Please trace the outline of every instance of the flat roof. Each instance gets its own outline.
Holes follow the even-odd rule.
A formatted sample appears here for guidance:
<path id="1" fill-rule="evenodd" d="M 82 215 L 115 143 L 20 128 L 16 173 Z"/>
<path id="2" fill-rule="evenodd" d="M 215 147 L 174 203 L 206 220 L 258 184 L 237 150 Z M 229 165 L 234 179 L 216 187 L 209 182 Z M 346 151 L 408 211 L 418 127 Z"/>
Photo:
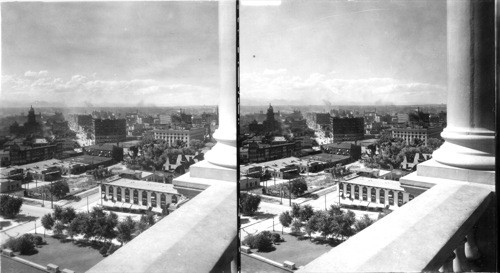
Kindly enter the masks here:
<path id="1" fill-rule="evenodd" d="M 31 169 L 38 170 L 36 169 L 42 170 L 46 168 L 57 166 L 61 166 L 65 164 L 60 160 L 56 159 L 50 159 L 48 160 L 40 161 L 38 162 L 21 165 L 17 166 L 13 166 L 14 169 L 18 168 L 27 169 Z"/>
<path id="2" fill-rule="evenodd" d="M 341 183 L 345 183 L 359 185 L 373 187 L 387 189 L 391 190 L 404 191 L 404 190 L 401 186 L 400 182 L 391 180 L 380 179 L 363 177 L 362 176 L 358 176 L 358 177 L 345 181 L 340 181 Z"/>
<path id="3" fill-rule="evenodd" d="M 345 160 L 350 158 L 350 156 L 339 155 L 326 153 L 322 153 L 320 154 L 308 155 L 300 158 L 306 160 L 308 159 L 325 162 L 332 161 L 333 161 L 334 164 L 335 162 Z"/>
<path id="4" fill-rule="evenodd" d="M 82 155 L 78 156 L 64 159 L 61 161 L 73 164 L 84 164 L 88 165 L 93 164 L 97 164 L 112 160 L 112 158 L 103 157 L 97 156 L 85 155 Z"/>
<path id="5" fill-rule="evenodd" d="M 104 184 L 123 187 L 143 190 L 159 192 L 166 193 L 175 194 L 179 194 L 177 190 L 174 188 L 173 184 L 169 184 L 163 183 L 128 179 L 122 178 L 108 183 L 104 183 Z"/>

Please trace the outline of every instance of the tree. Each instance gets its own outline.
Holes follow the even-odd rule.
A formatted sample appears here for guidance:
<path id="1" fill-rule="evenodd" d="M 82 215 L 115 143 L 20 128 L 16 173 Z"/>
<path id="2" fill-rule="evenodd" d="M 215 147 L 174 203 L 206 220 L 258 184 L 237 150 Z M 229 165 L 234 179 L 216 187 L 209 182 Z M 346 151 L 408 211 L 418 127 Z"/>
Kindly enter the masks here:
<path id="1" fill-rule="evenodd" d="M 99 251 L 100 254 L 104 256 L 106 256 L 108 249 L 107 245 L 105 244 L 103 244 Z"/>
<path id="2" fill-rule="evenodd" d="M 53 228 L 54 232 L 54 234 L 58 236 L 62 235 L 64 230 L 66 227 L 59 221 L 57 221 L 54 226 Z"/>
<path id="3" fill-rule="evenodd" d="M 23 235 L 17 239 L 17 243 L 18 251 L 19 251 L 21 255 L 27 255 L 31 254 L 35 252 L 35 243 L 32 234 L 25 234 Z"/>
<path id="4" fill-rule="evenodd" d="M 69 187 L 66 181 L 58 181 L 54 183 L 53 184 L 50 190 L 51 194 L 55 196 L 60 199 L 64 197 L 68 192 L 69 194 Z"/>
<path id="5" fill-rule="evenodd" d="M 90 226 L 90 217 L 89 213 L 85 212 L 81 212 L 76 215 L 76 216 L 70 223 L 67 228 L 67 232 L 69 237 L 74 238 L 72 237 L 78 234 L 83 234 L 85 239 L 86 239 L 90 238 L 92 234 L 92 230 Z"/>
<path id="6" fill-rule="evenodd" d="M 62 213 L 61 217 L 60 221 L 61 220 L 63 224 L 67 224 L 71 222 L 76 216 L 76 212 L 74 208 L 72 207 L 65 207 Z"/>
<path id="7" fill-rule="evenodd" d="M 429 138 L 427 141 L 427 146 L 433 150 L 431 151 L 434 151 L 438 149 L 443 143 L 443 141 L 439 139 L 435 138 Z"/>
<path id="8" fill-rule="evenodd" d="M 307 221 L 311 218 L 314 213 L 314 210 L 312 206 L 308 204 L 305 204 L 300 210 L 300 214 L 299 219 L 302 221 Z"/>
<path id="9" fill-rule="evenodd" d="M 53 210 L 54 212 L 54 219 L 57 220 L 58 220 L 62 221 L 64 212 L 64 210 L 61 206 L 57 205 L 55 205 Z"/>
<path id="10" fill-rule="evenodd" d="M 44 238 L 45 236 L 45 230 L 51 230 L 55 223 L 55 221 L 50 213 L 46 214 L 41 218 L 42 227 L 43 226 L 44 228 Z"/>
<path id="11" fill-rule="evenodd" d="M 335 205 L 331 205 L 328 211 L 328 214 L 332 216 L 336 216 L 344 214 L 343 213 L 343 212 L 340 207 L 341 206 Z"/>
<path id="12" fill-rule="evenodd" d="M 292 218 L 296 218 L 300 217 L 300 211 L 301 209 L 299 204 L 293 203 L 292 205 L 292 209 L 290 214 Z"/>
<path id="13" fill-rule="evenodd" d="M 375 222 L 375 221 L 370 218 L 367 214 L 365 214 L 362 219 L 356 221 L 354 225 L 356 232 L 359 232 L 366 228 Z"/>
<path id="14" fill-rule="evenodd" d="M 23 203 L 23 199 L 7 195 L 4 195 L 0 196 L 0 215 L 6 218 L 10 219 L 14 218 L 17 214 L 19 214 L 21 207 Z"/>
<path id="15" fill-rule="evenodd" d="M 240 209 L 243 215 L 252 215 L 258 210 L 260 202 L 261 202 L 261 197 L 258 195 L 249 194 L 241 191 L 240 195 L 240 199 L 239 201 L 240 205 Z"/>
<path id="16" fill-rule="evenodd" d="M 295 218 L 292 222 L 291 225 L 291 229 L 293 233 L 299 233 L 301 229 L 302 225 L 302 223 L 299 219 Z"/>
<path id="17" fill-rule="evenodd" d="M 316 224 L 315 220 L 317 220 L 313 217 L 312 217 L 305 223 L 304 228 L 305 232 L 307 233 L 310 238 L 311 241 L 312 239 L 312 233 L 316 231 L 315 229 L 317 224 Z"/>
<path id="18" fill-rule="evenodd" d="M 289 227 L 291 223 L 293 218 L 291 216 L 289 211 L 284 211 L 286 212 L 281 213 L 279 217 L 279 220 L 282 226 L 282 235 L 283 233 L 283 227 Z"/>
<path id="19" fill-rule="evenodd" d="M 201 141 L 197 139 L 193 139 L 191 140 L 190 140 L 189 144 L 190 148 L 194 149 L 196 151 L 200 150 L 205 147 L 205 144 Z"/>
<path id="20" fill-rule="evenodd" d="M 312 216 L 308 222 L 309 228 L 313 231 L 321 232 L 321 235 L 325 237 L 325 238 L 330 235 L 331 235 L 335 227 L 334 218 L 330 216 L 327 212 L 323 211 L 316 211 L 313 216 Z"/>
<path id="21" fill-rule="evenodd" d="M 100 234 L 102 237 L 111 241 L 113 239 L 117 236 L 115 229 L 118 224 L 118 217 L 116 213 L 112 212 L 111 212 L 107 215 L 106 215 L 104 223 L 102 227 L 101 228 L 101 232 Z"/>
<path id="22" fill-rule="evenodd" d="M 347 237 L 349 237 L 355 234 L 355 230 L 354 230 L 353 226 L 356 220 L 355 215 L 352 211 L 348 210 L 347 212 L 342 215 L 338 218 L 337 217 L 337 222 L 339 226 L 338 232 L 337 234 L 342 236 L 342 238 Z"/>
<path id="23" fill-rule="evenodd" d="M 268 251 L 272 249 L 273 247 L 272 239 L 264 234 L 261 233 L 256 236 L 255 235 L 254 243 L 254 247 L 251 248 L 257 248 L 259 252 L 260 251 Z"/>
<path id="24" fill-rule="evenodd" d="M 307 192 L 307 183 L 303 177 L 296 179 L 290 181 L 290 190 L 289 188 L 290 193 L 294 195 L 294 196 L 298 196 L 302 195 L 306 190 Z"/>
<path id="25" fill-rule="evenodd" d="M 131 217 L 127 216 L 126 218 L 117 225 L 117 239 L 121 244 L 126 243 L 132 240 L 132 236 L 135 231 L 135 224 Z"/>

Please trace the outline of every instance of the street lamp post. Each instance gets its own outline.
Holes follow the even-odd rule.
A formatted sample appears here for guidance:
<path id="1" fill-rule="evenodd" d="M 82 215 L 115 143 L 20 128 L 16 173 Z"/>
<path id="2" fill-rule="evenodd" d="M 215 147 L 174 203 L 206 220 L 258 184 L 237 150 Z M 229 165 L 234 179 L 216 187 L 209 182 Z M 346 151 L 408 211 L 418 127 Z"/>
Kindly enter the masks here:
<path id="1" fill-rule="evenodd" d="M 53 210 L 53 197 L 52 182 L 53 182 L 51 179 L 50 183 L 51 189 L 51 207 Z"/>
<path id="2" fill-rule="evenodd" d="M 289 206 L 291 207 L 292 206 L 291 201 L 291 180 L 288 180 L 289 184 Z"/>

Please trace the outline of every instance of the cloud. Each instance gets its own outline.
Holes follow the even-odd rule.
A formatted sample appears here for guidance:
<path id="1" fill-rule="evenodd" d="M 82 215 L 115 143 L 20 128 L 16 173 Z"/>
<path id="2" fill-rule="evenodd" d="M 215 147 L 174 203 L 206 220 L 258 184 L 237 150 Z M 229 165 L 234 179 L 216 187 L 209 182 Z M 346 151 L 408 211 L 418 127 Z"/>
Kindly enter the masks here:
<path id="1" fill-rule="evenodd" d="M 38 75 L 38 73 L 33 71 L 26 71 L 24 75 L 26 77 L 37 77 Z"/>
<path id="2" fill-rule="evenodd" d="M 67 105 L 72 106 L 99 105 L 135 105 L 139 100 L 146 104 L 165 105 L 184 105 L 217 104 L 218 100 L 218 90 L 210 87 L 189 84 L 181 82 L 169 83 L 151 79 L 113 80 L 96 79 L 96 74 L 90 76 L 77 74 L 68 79 L 49 77 L 47 71 L 36 72 L 28 71 L 23 76 L 13 75 L 2 75 L 2 92 L 0 96 L 0 100 L 18 100 L 22 98 L 30 100 L 44 100 L 56 102 L 63 102 Z"/>
<path id="3" fill-rule="evenodd" d="M 261 73 L 246 73 L 241 75 L 241 101 L 244 106 L 246 100 L 254 102 L 257 100 L 263 103 L 279 100 L 300 101 L 305 104 L 312 104 L 321 105 L 328 101 L 336 105 L 341 104 L 362 104 L 369 105 L 378 103 L 393 104 L 419 104 L 446 103 L 446 86 L 417 82 L 410 82 L 392 78 L 373 78 L 353 79 L 337 78 L 334 71 L 326 74 L 314 73 L 304 77 L 290 75 L 283 69 L 279 70 L 265 70 Z"/>

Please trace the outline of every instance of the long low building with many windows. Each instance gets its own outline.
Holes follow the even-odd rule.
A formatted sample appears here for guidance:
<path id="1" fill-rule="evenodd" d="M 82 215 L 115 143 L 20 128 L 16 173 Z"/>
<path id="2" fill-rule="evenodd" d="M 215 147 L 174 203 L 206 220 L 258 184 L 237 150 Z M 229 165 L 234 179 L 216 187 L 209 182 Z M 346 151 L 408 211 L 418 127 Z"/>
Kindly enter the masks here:
<path id="1" fill-rule="evenodd" d="M 408 192 L 401 186 L 400 182 L 391 180 L 369 178 L 355 175 L 357 174 L 353 174 L 345 180 L 339 182 L 339 191 L 342 199 L 341 204 L 346 205 L 357 206 L 371 208 L 382 208 L 388 205 L 391 208 L 396 208 L 401 206 L 410 201 L 415 197 L 412 193 Z"/>
<path id="2" fill-rule="evenodd" d="M 177 191 L 172 184 L 144 181 L 121 178 L 107 183 L 103 183 L 100 188 L 103 207 L 107 207 L 129 211 L 141 212 L 152 211 L 160 214 L 166 212 L 167 210 L 172 211 L 180 202 L 186 198 Z"/>

